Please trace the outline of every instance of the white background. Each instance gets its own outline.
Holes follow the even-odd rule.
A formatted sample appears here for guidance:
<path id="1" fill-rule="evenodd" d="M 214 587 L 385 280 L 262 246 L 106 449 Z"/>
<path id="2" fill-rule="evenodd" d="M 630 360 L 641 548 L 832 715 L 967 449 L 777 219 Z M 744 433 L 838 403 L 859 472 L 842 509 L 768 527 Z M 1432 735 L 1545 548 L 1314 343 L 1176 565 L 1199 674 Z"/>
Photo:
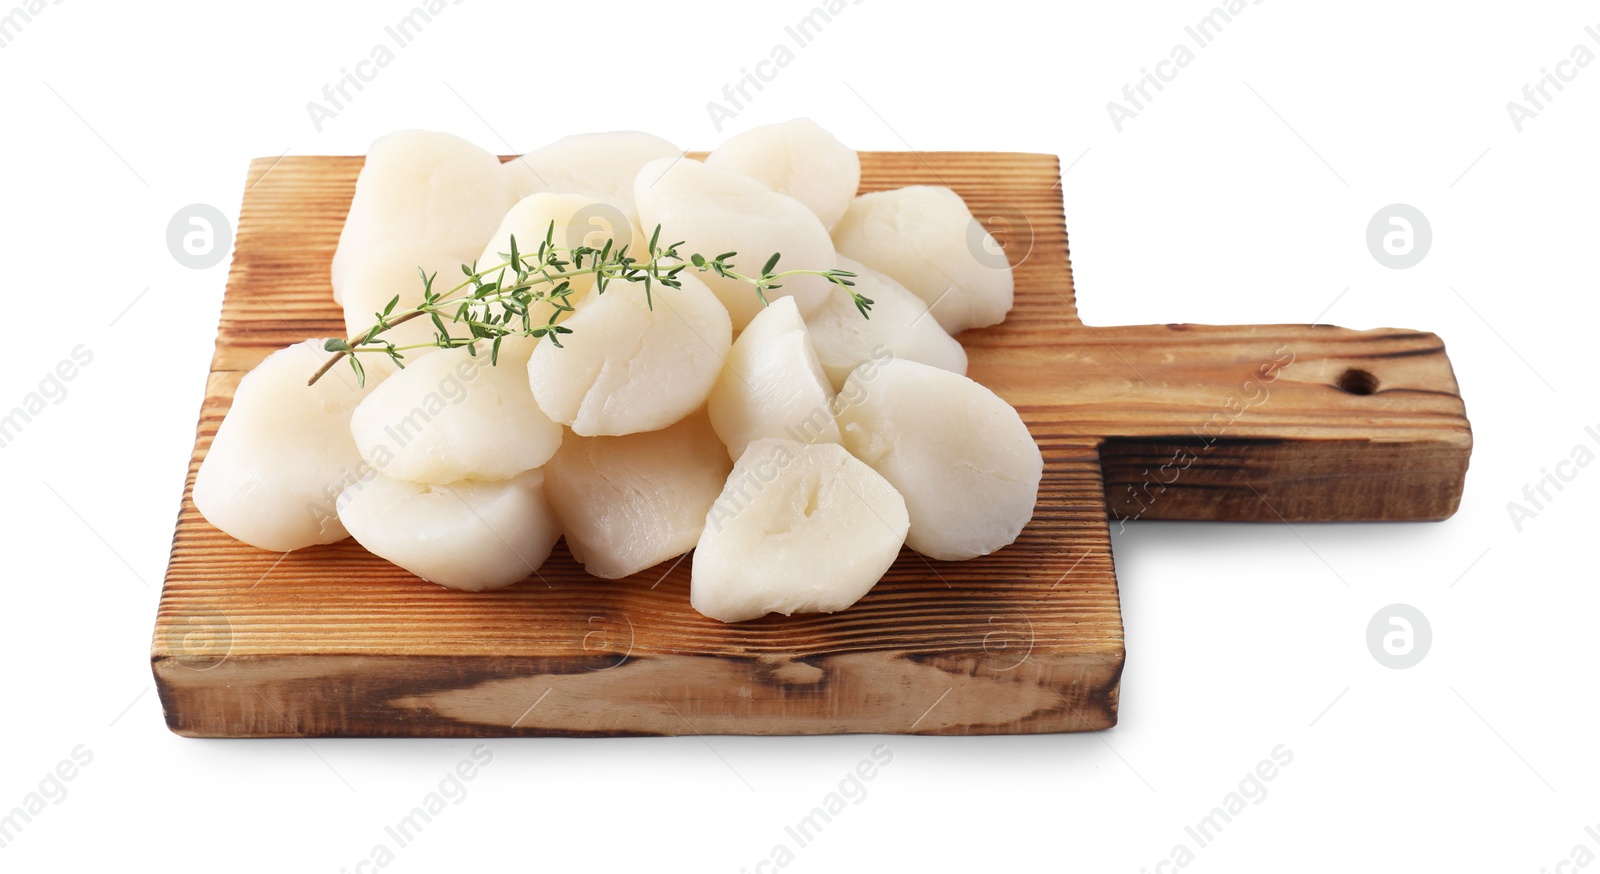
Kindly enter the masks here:
<path id="1" fill-rule="evenodd" d="M 752 125 L 810 114 L 858 149 L 1043 151 L 1060 155 L 1081 312 L 1092 324 L 1325 322 L 1433 330 L 1447 340 L 1477 440 L 1460 514 L 1441 524 L 1137 524 L 1115 541 L 1129 648 L 1119 727 L 1101 734 L 971 739 L 868 737 L 489 741 L 494 758 L 456 804 L 388 866 L 407 871 L 478 868 L 748 871 L 879 742 L 894 751 L 868 792 L 787 866 L 791 870 L 1150 870 L 1278 744 L 1294 759 L 1186 870 L 1554 871 L 1582 845 L 1600 855 L 1594 738 L 1596 465 L 1584 470 L 1518 531 L 1506 506 L 1600 427 L 1593 380 L 1600 62 L 1585 69 L 1517 132 L 1505 105 L 1600 28 L 1593 4 L 1289 3 L 1251 5 L 1119 133 L 1105 105 L 1179 43 L 1210 2 L 911 5 L 872 0 L 849 6 L 720 134 L 704 106 L 777 44 L 810 3 L 554 4 L 468 2 L 448 8 L 319 133 L 305 109 L 411 8 L 405 3 L 149 4 L 66 2 L 46 7 L 1 52 L 0 229 L 7 310 L 0 406 L 8 410 L 80 342 L 94 359 L 0 456 L 5 487 L 4 752 L 0 757 L 0 813 L 18 803 L 80 743 L 94 759 L 0 854 L 4 870 L 59 870 L 150 862 L 241 870 L 353 871 L 392 824 L 466 757 L 473 743 L 438 740 L 195 741 L 165 731 L 148 666 L 150 633 L 227 269 L 186 270 L 167 253 L 165 226 L 178 207 L 203 201 L 235 218 L 250 157 L 361 152 L 374 137 L 405 126 L 452 130 L 496 151 L 528 150 L 564 134 L 633 126 L 699 149 Z M 1432 221 L 1434 246 L 1419 266 L 1391 271 L 1368 254 L 1364 229 L 1380 206 L 1414 204 Z M 1377 610 L 1401 601 L 1431 619 L 1432 651 L 1411 670 L 1386 669 L 1367 651 L 1366 626 Z"/>

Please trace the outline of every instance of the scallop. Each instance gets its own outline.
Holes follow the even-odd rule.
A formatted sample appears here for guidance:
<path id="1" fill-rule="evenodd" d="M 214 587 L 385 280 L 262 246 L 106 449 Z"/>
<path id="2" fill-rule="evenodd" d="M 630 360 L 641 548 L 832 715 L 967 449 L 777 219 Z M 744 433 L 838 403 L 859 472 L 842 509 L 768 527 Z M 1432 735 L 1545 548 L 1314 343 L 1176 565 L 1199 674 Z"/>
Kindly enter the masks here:
<path id="1" fill-rule="evenodd" d="M 510 237 L 515 233 L 521 253 L 536 253 L 538 247 L 550 232 L 557 247 L 567 248 L 583 245 L 600 248 L 608 238 L 617 246 L 630 245 L 630 252 L 638 251 L 648 243 L 648 237 L 641 237 L 637 228 L 616 201 L 585 194 L 539 193 L 521 199 L 508 212 L 480 256 L 477 264 L 483 268 L 506 261 Z"/>
<path id="2" fill-rule="evenodd" d="M 338 513 L 353 538 L 369 551 L 423 579 L 453 589 L 480 591 L 501 588 L 526 578 L 545 562 L 561 532 L 542 491 L 543 473 L 533 469 L 508 480 L 440 485 L 408 482 L 374 472 L 345 488 L 338 498 Z"/>
<path id="3" fill-rule="evenodd" d="M 848 294 L 833 294 L 823 309 L 805 321 L 822 368 L 835 390 L 841 389 L 850 372 L 865 361 L 889 357 L 912 360 L 964 375 L 967 368 L 967 356 L 960 342 L 951 337 L 929 313 L 928 307 L 922 300 L 889 277 L 841 256 L 838 267 L 857 274 L 855 290 L 872 301 L 869 317 L 864 317 Z"/>
<path id="4" fill-rule="evenodd" d="M 841 395 L 838 417 L 846 448 L 893 484 L 904 497 L 911 518 L 907 545 L 929 558 L 954 561 L 987 555 L 1013 542 L 1033 516 L 1043 465 L 1041 452 L 1015 409 L 988 389 L 966 377 L 910 360 L 866 363 L 850 376 Z"/>
<path id="5" fill-rule="evenodd" d="M 556 141 L 507 163 L 505 171 L 513 189 L 520 198 L 542 192 L 581 194 L 617 204 L 631 217 L 636 216 L 633 191 L 634 180 L 642 166 L 654 160 L 681 156 L 684 152 L 668 140 L 640 131 L 613 131 L 572 135 Z"/>
<path id="6" fill-rule="evenodd" d="M 527 337 L 508 337 L 495 357 L 490 340 L 478 342 L 475 349 L 463 347 L 440 351 L 407 365 L 362 401 L 351 418 L 350 430 L 364 460 L 371 468 L 393 478 L 424 483 L 506 479 L 545 463 L 560 445 L 563 429 L 542 412 L 529 388 L 527 363 L 537 341 Z"/>
<path id="7" fill-rule="evenodd" d="M 345 279 L 355 263 L 370 250 L 390 243 L 442 250 L 462 264 L 475 257 L 514 201 L 511 185 L 496 155 L 452 134 L 409 129 L 380 138 L 371 147 L 356 183 L 354 196 L 332 262 L 333 299 L 342 302 Z"/>
<path id="8" fill-rule="evenodd" d="M 703 615 L 725 622 L 745 621 L 771 613 L 837 612 L 854 604 L 880 580 L 898 555 L 909 526 L 906 502 L 889 482 L 836 444 L 809 444 L 765 438 L 752 444 L 736 464 L 711 511 L 693 556 L 691 579 L 691 605 Z"/>
<path id="9" fill-rule="evenodd" d="M 753 319 L 736 342 L 709 398 L 708 411 L 712 425 L 733 459 L 739 459 L 753 441 L 763 438 L 784 438 L 806 443 L 840 443 L 841 436 L 832 411 L 835 398 L 793 299 L 779 298 Z"/>
<path id="10" fill-rule="evenodd" d="M 706 165 L 734 171 L 759 181 L 773 191 L 794 197 L 812 211 L 826 228 L 832 228 L 843 215 L 860 185 L 860 163 L 857 153 L 809 118 L 797 118 L 785 122 L 760 126 L 730 138 L 706 157 Z"/>
<path id="11" fill-rule="evenodd" d="M 422 304 L 425 287 L 422 271 L 434 277 L 434 291 L 444 292 L 464 278 L 460 269 L 462 259 L 445 250 L 407 243 L 391 244 L 375 246 L 354 260 L 345 278 L 343 304 L 347 336 L 354 337 L 372 328 L 377 323 L 377 315 L 387 307 L 390 301 L 399 298 L 394 311 L 398 314 Z M 435 327 L 428 317 L 419 317 L 393 326 L 379 335 L 379 339 L 403 346 L 433 343 L 436 337 Z M 409 362 L 433 350 L 425 347 L 404 351 Z M 454 332 L 466 336 L 465 328 Z"/>
<path id="12" fill-rule="evenodd" d="M 544 466 L 546 492 L 559 519 L 570 549 L 590 574 L 607 579 L 627 577 L 687 552 L 694 547 L 705 525 L 706 516 L 733 466 L 703 414 L 695 414 L 664 429 L 624 436 L 598 437 L 567 436 L 555 456 Z"/>
<path id="13" fill-rule="evenodd" d="M 240 380 L 230 407 L 211 444 L 197 474 L 192 495 L 195 506 L 210 523 L 236 539 L 262 549 L 286 551 L 340 540 L 348 536 L 335 511 L 335 500 L 346 485 L 364 475 L 362 459 L 349 430 L 353 410 L 391 371 L 386 358 L 366 359 L 366 385 L 361 388 L 350 369 L 341 364 L 310 387 L 306 381 L 329 357 L 320 339 L 302 342 L 274 352 Z"/>
<path id="14" fill-rule="evenodd" d="M 562 334 L 560 347 L 547 339 L 534 348 L 527 370 L 534 397 L 547 416 L 582 436 L 617 436 L 660 429 L 680 420 L 703 405 L 729 353 L 732 331 L 729 315 L 713 293 L 693 275 L 684 272 L 680 289 L 653 284 L 648 297 L 642 283 L 613 280 L 602 293 L 593 293 L 564 324 L 572 333 Z"/>
<path id="15" fill-rule="evenodd" d="M 827 232 L 815 215 L 796 199 L 773 191 L 744 175 L 691 160 L 672 159 L 648 163 L 638 174 L 635 191 L 642 229 L 661 227 L 661 244 L 683 241 L 678 251 L 685 258 L 697 253 L 709 259 L 728 252 L 737 253 L 731 260 L 736 271 L 755 277 L 773 253 L 782 255 L 777 270 L 830 270 L 836 266 L 836 256 Z M 736 331 L 742 331 L 763 305 L 749 282 L 708 273 L 703 278 L 727 308 Z M 803 316 L 819 310 L 834 287 L 827 279 L 811 274 L 782 279 L 782 288 L 768 293 L 769 299 L 793 296 Z"/>
<path id="16" fill-rule="evenodd" d="M 923 300 L 939 323 L 950 334 L 1003 321 L 1013 302 L 1013 278 L 1010 264 L 992 254 L 999 246 L 982 228 L 959 195 L 946 187 L 916 186 L 861 195 L 853 200 L 832 234 L 839 253 L 890 276 Z"/>
<path id="17" fill-rule="evenodd" d="M 515 235 L 520 255 L 533 255 L 536 263 L 538 249 L 548 236 L 556 247 L 566 249 L 584 245 L 601 248 L 608 239 L 614 242 L 614 249 L 628 244 L 630 254 L 648 246 L 648 237 L 642 234 L 617 204 L 588 195 L 541 193 L 524 198 L 511 208 L 476 262 L 481 271 L 508 262 L 511 238 Z M 567 302 L 575 307 L 594 285 L 593 275 L 572 276 L 568 281 L 573 291 Z M 530 308 L 530 314 L 539 323 L 544 323 L 555 310 L 549 303 Z M 533 286 L 535 292 L 549 293 L 555 286 L 547 283 Z M 508 288 L 514 275 L 508 271 L 505 283 Z"/>
<path id="18" fill-rule="evenodd" d="M 532 255 L 537 262 L 539 247 L 547 237 L 558 248 L 589 247 L 602 248 L 607 240 L 613 240 L 614 248 L 629 247 L 629 254 L 649 246 L 650 240 L 642 234 L 616 203 L 582 194 L 533 194 L 523 198 L 512 207 L 477 261 L 479 271 L 485 271 L 510 259 L 510 238 L 517 237 L 517 255 Z M 573 291 L 566 302 L 575 308 L 596 284 L 593 276 L 585 274 L 568 278 Z M 538 303 L 529 309 L 534 322 L 545 323 L 557 312 L 551 303 Z M 535 293 L 548 293 L 556 288 L 551 282 L 533 286 Z M 514 276 L 507 271 L 505 282 L 508 288 Z"/>

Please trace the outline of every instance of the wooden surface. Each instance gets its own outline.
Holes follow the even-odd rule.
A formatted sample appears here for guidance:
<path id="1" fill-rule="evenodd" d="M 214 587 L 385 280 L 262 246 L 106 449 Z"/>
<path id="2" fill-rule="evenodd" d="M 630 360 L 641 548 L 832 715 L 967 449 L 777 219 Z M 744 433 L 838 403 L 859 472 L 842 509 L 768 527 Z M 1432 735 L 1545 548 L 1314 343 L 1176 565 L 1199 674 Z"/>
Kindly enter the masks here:
<path id="1" fill-rule="evenodd" d="M 1402 330 L 1351 331 L 1325 326 L 1084 326 L 1077 318 L 1055 157 L 997 153 L 862 153 L 863 191 L 917 184 L 949 185 L 1006 244 L 1016 275 L 1016 307 L 1004 325 L 963 334 L 972 376 L 1016 405 L 1043 449 L 1046 463 L 1036 515 L 1015 545 L 962 564 L 929 561 L 907 550 L 871 594 L 845 612 L 723 625 L 689 608 L 687 560 L 613 583 L 586 577 L 561 545 L 535 577 L 497 593 L 466 594 L 435 587 L 367 554 L 351 541 L 284 554 L 255 550 L 222 534 L 199 517 L 185 491 L 155 629 L 152 661 L 168 725 L 193 736 L 749 734 L 860 732 L 963 734 L 1093 730 L 1115 724 L 1124 643 L 1107 526 L 1132 518 L 1249 520 L 1440 519 L 1456 510 L 1471 446 L 1470 429 L 1443 343 L 1431 334 Z M 326 277 L 361 158 L 258 159 L 251 165 L 189 484 L 245 370 L 289 342 L 343 332 Z"/>

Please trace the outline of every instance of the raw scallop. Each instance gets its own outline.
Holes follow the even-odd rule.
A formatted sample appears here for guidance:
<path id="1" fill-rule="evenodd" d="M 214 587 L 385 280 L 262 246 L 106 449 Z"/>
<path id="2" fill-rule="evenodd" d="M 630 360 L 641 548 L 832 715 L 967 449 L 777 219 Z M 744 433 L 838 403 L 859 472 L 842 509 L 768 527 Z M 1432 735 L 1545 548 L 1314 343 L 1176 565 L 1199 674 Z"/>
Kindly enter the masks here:
<path id="1" fill-rule="evenodd" d="M 889 277 L 841 256 L 838 267 L 857 274 L 855 290 L 873 302 L 868 319 L 863 317 L 848 294 L 832 295 L 822 310 L 806 320 L 808 331 L 822 367 L 835 390 L 841 389 L 850 372 L 866 360 L 888 357 L 912 360 L 964 375 L 967 367 L 967 356 L 961 344 L 949 335 L 929 313 L 926 303 Z"/>
<path id="2" fill-rule="evenodd" d="M 601 247 L 609 237 L 617 246 L 629 245 L 629 253 L 644 260 L 642 250 L 648 246 L 648 236 L 641 233 L 615 204 L 589 195 L 542 193 L 524 198 L 511 208 L 476 262 L 479 270 L 485 271 L 508 260 L 511 236 L 515 236 L 520 256 L 529 255 L 536 265 L 538 249 L 549 234 L 555 247 L 567 249 L 582 245 Z M 573 292 L 567 299 L 574 308 L 594 285 L 593 275 L 585 274 L 568 279 Z M 535 323 L 545 323 L 553 309 L 548 303 L 529 308 Z M 533 284 L 533 292 L 548 294 L 555 286 L 551 283 Z M 511 287 L 516 276 L 508 267 L 501 282 L 503 287 Z M 485 276 L 486 281 L 496 279 L 500 274 Z"/>
<path id="3" fill-rule="evenodd" d="M 542 192 L 581 194 L 618 204 L 630 218 L 637 215 L 633 192 L 634 180 L 642 166 L 657 159 L 679 157 L 684 153 L 672 143 L 654 135 L 637 131 L 614 131 L 567 136 L 507 163 L 504 170 L 518 198 Z"/>
<path id="4" fill-rule="evenodd" d="M 348 534 L 336 515 L 335 501 L 343 487 L 363 476 L 363 463 L 349 429 L 353 410 L 392 370 L 386 357 L 362 357 L 367 372 L 365 388 L 359 387 L 352 371 L 342 362 L 311 387 L 305 382 L 331 355 L 323 350 L 324 339 L 303 341 L 273 353 L 240 380 L 231 405 L 197 473 L 192 496 L 196 508 L 213 525 L 237 539 L 266 550 L 285 551 L 341 540 Z"/>
<path id="5" fill-rule="evenodd" d="M 538 406 L 529 387 L 527 362 L 537 341 L 523 336 L 504 339 L 495 364 L 491 362 L 491 341 L 478 341 L 475 355 L 467 346 L 441 351 L 409 364 L 372 392 L 356 409 L 350 423 L 352 435 L 367 465 L 389 477 L 421 483 L 448 483 L 463 479 L 502 480 L 544 464 L 561 444 L 562 427 L 549 419 Z"/>
<path id="6" fill-rule="evenodd" d="M 797 118 L 785 122 L 760 126 L 730 138 L 706 157 L 706 165 L 734 171 L 755 179 L 774 191 L 794 197 L 812 211 L 826 228 L 832 228 L 844 213 L 859 187 L 860 165 L 857 153 L 809 118 Z"/>
<path id="7" fill-rule="evenodd" d="M 732 465 L 703 414 L 696 414 L 662 430 L 615 437 L 583 437 L 568 434 L 555 456 L 545 466 L 546 492 L 559 519 L 570 549 L 590 574 L 607 579 L 621 579 L 692 550 L 704 527 L 707 513 L 724 485 Z"/>
<path id="8" fill-rule="evenodd" d="M 989 554 L 1013 542 L 1033 515 L 1043 466 L 1041 452 L 1015 409 L 988 389 L 966 377 L 912 361 L 863 364 L 847 381 L 838 414 L 846 448 L 892 483 L 905 498 L 911 521 L 906 544 L 927 557 L 943 560 L 962 560 Z"/>
<path id="9" fill-rule="evenodd" d="M 728 361 L 709 397 L 708 412 L 713 426 L 733 459 L 741 457 L 750 443 L 761 438 L 784 438 L 807 443 L 840 441 L 840 433 L 832 412 L 834 396 L 793 299 L 780 298 L 760 313 L 734 343 Z"/>
<path id="10" fill-rule="evenodd" d="M 384 136 L 372 144 L 356 183 L 355 193 L 332 262 L 333 299 L 342 302 L 344 282 L 353 265 L 370 250 L 386 244 L 401 244 L 442 251 L 464 263 L 472 261 L 514 201 L 510 183 L 496 156 L 459 137 L 445 133 L 411 130 Z"/>
<path id="11" fill-rule="evenodd" d="M 343 291 L 343 304 L 347 337 L 355 337 L 376 325 L 376 316 L 398 295 L 399 300 L 393 312 L 398 314 L 421 304 L 425 287 L 419 269 L 434 275 L 434 291 L 442 293 L 465 279 L 460 270 L 463 260 L 449 252 L 408 243 L 375 246 L 355 260 L 346 276 Z M 434 343 L 437 334 L 433 322 L 425 315 L 393 326 L 377 337 L 399 346 Z M 407 363 L 431 352 L 432 347 L 405 350 Z M 453 335 L 466 336 L 468 332 L 462 327 L 451 326 Z"/>
<path id="12" fill-rule="evenodd" d="M 729 352 L 732 329 L 728 314 L 712 292 L 692 274 L 680 273 L 681 289 L 653 284 L 649 303 L 643 284 L 613 280 L 602 294 L 592 293 L 577 313 L 563 323 L 573 333 L 561 335 L 561 347 L 546 339 L 535 348 L 528 365 L 529 381 L 535 398 L 546 415 L 583 436 L 615 436 L 660 429 L 680 420 L 704 404 Z"/>
<path id="13" fill-rule="evenodd" d="M 727 623 L 751 619 L 770 613 L 835 612 L 851 606 L 873 587 L 896 559 L 908 529 L 907 505 L 889 482 L 837 445 L 766 439 L 756 442 L 741 456 L 709 515 L 693 557 L 690 603 L 700 613 Z"/>
<path id="14" fill-rule="evenodd" d="M 1013 278 L 1010 265 L 992 254 L 1000 247 L 979 225 L 960 196 L 946 187 L 915 186 L 861 195 L 854 199 L 832 234 L 839 253 L 892 277 L 927 303 L 941 326 L 950 333 L 1001 323 L 1013 304 Z"/>
<path id="15" fill-rule="evenodd" d="M 661 227 L 661 245 L 681 241 L 678 251 L 685 258 L 697 253 L 709 259 L 727 252 L 738 253 L 731 260 L 736 272 L 755 278 L 772 253 L 782 254 L 777 270 L 830 270 L 836 267 L 836 256 L 826 230 L 811 211 L 794 198 L 774 192 L 750 177 L 690 160 L 671 159 L 649 163 L 640 171 L 635 185 L 641 228 Z M 728 309 L 735 330 L 741 332 L 762 307 L 751 283 L 707 273 L 703 279 Z M 784 278 L 781 289 L 767 292 L 768 299 L 793 296 L 803 316 L 817 311 L 835 287 L 822 276 L 804 275 Z"/>
<path id="16" fill-rule="evenodd" d="M 543 564 L 561 533 L 542 491 L 542 473 L 534 469 L 509 480 L 434 485 L 406 482 L 375 473 L 345 489 L 338 499 L 338 512 L 349 532 L 367 550 L 428 581 L 454 589 L 481 591 L 505 587 L 525 578 Z"/>

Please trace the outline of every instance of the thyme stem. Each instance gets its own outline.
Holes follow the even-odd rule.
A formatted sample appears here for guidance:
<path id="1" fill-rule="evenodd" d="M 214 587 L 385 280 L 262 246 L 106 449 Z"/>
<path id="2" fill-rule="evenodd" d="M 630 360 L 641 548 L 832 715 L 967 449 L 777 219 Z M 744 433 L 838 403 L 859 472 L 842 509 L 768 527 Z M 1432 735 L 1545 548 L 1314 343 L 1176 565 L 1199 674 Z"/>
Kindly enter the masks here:
<path id="1" fill-rule="evenodd" d="M 390 301 L 369 329 L 346 339 L 327 340 L 325 350 L 334 353 L 310 378 L 307 385 L 314 384 L 341 360 L 348 360 L 362 385 L 366 376 L 358 353 L 384 353 L 403 369 L 403 352 L 411 349 L 472 347 L 479 341 L 492 342 L 491 361 L 496 360 L 502 340 L 511 336 L 546 337 L 560 347 L 560 335 L 573 332 L 558 323 L 564 314 L 576 311 L 571 301 L 573 278 L 594 276 L 596 293 L 603 294 L 609 282 L 618 279 L 643 285 L 647 303 L 653 307 L 652 285 L 681 288 L 680 272 L 691 268 L 750 284 L 764 306 L 769 303 L 766 292 L 781 287 L 779 280 L 800 275 L 820 275 L 849 294 L 862 316 L 867 318 L 873 302 L 854 289 L 854 273 L 838 269 L 820 270 L 798 269 L 774 273 L 780 255 L 770 256 L 758 277 L 734 271 L 731 251 L 709 259 L 697 253 L 684 260 L 677 252 L 677 244 L 659 246 L 660 226 L 650 238 L 648 260 L 641 262 L 629 255 L 627 245 L 618 246 L 610 239 L 597 246 L 558 247 L 554 245 L 553 221 L 536 253 L 521 253 L 513 235 L 505 261 L 487 269 L 462 264 L 465 280 L 440 293 L 433 290 L 435 276 L 418 269 L 424 284 L 422 303 L 397 313 L 398 295 Z M 399 325 L 426 316 L 432 319 L 437 333 L 433 342 L 398 346 L 379 336 Z M 552 310 L 543 322 L 536 321 L 529 309 L 542 303 Z M 464 337 L 451 335 L 448 324 L 463 326 L 469 335 Z"/>

